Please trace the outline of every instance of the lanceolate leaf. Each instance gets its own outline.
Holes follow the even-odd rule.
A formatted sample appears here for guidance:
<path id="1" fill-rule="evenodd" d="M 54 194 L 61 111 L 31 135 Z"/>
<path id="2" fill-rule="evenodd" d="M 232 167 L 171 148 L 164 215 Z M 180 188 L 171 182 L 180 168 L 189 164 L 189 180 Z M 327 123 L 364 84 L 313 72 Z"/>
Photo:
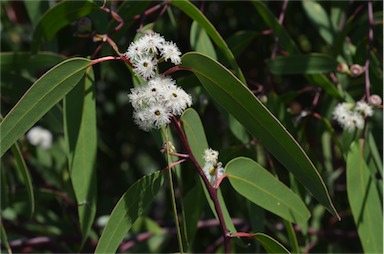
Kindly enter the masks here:
<path id="1" fill-rule="evenodd" d="M 36 27 L 33 36 L 32 47 L 32 52 L 36 52 L 38 49 L 42 40 L 44 39 L 47 41 L 51 40 L 58 31 L 62 28 L 74 21 L 89 14 L 93 11 L 97 9 L 98 7 L 94 2 L 90 1 L 64 1 L 59 3 L 47 11 L 41 18 L 38 23 Z"/>
<path id="2" fill-rule="evenodd" d="M 234 189 L 239 193 L 254 203 L 267 210 L 278 215 L 283 218 L 291 222 L 297 223 L 305 223 L 311 215 L 302 200 L 291 190 L 265 169 L 251 159 L 243 157 L 239 157 L 232 160 L 225 166 L 225 173 Z"/>
<path id="3" fill-rule="evenodd" d="M 130 229 L 135 221 L 145 212 L 164 183 L 165 173 L 159 171 L 145 176 L 132 185 L 128 190 L 121 198 L 116 205 L 111 214 L 107 224 L 103 231 L 95 251 L 95 253 L 115 253 L 124 237 Z"/>
<path id="4" fill-rule="evenodd" d="M 257 233 L 255 234 L 254 235 L 256 240 L 260 242 L 260 243 L 267 252 L 268 253 L 290 253 L 285 247 L 276 240 L 269 236 L 265 234 L 261 233 Z"/>
<path id="5" fill-rule="evenodd" d="M 363 141 L 359 140 L 358 142 L 353 142 L 347 157 L 347 190 L 348 198 L 351 208 L 354 220 L 357 227 L 359 236 L 365 253 L 383 253 L 383 221 L 382 212 L 383 214 L 381 199 L 373 177 L 372 177 L 369 169 L 364 161 L 362 148 L 363 146 Z"/>
<path id="6" fill-rule="evenodd" d="M 4 118 L 0 125 L 1 132 L 0 135 L 1 150 L 0 155 L 1 156 L 10 148 L 13 143 L 39 120 L 44 114 L 64 97 L 79 81 L 85 73 L 87 67 L 91 61 L 83 58 L 72 58 L 61 63 L 50 70 L 37 80 Z"/>
<path id="7" fill-rule="evenodd" d="M 235 77 L 232 73 L 219 63 L 212 59 L 199 53 L 192 52 L 185 54 L 182 58 L 183 66 L 189 68 L 197 76 L 201 83 L 211 96 L 226 110 L 231 114 L 252 134 L 260 140 L 263 144 L 307 189 L 321 203 L 333 214 L 337 213 L 332 203 L 326 187 L 320 175 L 308 157 L 300 146 L 281 124 L 241 81 Z"/>
<path id="8" fill-rule="evenodd" d="M 275 59 L 268 61 L 268 65 L 270 70 L 273 74 L 281 74 L 279 75 L 288 74 L 317 74 L 327 72 L 331 72 L 336 70 L 338 63 L 335 59 L 329 56 L 321 54 L 312 54 L 308 55 L 295 55 L 283 57 L 276 57 Z"/>
<path id="9" fill-rule="evenodd" d="M 17 141 L 13 146 L 12 144 L 11 150 L 15 159 L 16 167 L 16 168 L 19 172 L 21 176 L 26 189 L 27 195 L 29 212 L 31 217 L 32 217 L 35 209 L 35 203 L 34 194 L 31 176 L 29 173 L 27 166 L 23 157 L 22 156 L 20 149 L 17 143 Z"/>
<path id="10" fill-rule="evenodd" d="M 94 76 L 92 67 L 89 67 L 86 74 L 72 91 L 65 96 L 64 103 L 64 131 L 67 144 L 70 174 L 72 183 L 77 200 L 81 231 L 83 235 L 83 243 L 87 238 L 88 234 L 93 222 L 96 212 L 97 193 L 96 182 L 96 163 L 97 141 L 96 116 L 95 94 L 94 87 Z"/>

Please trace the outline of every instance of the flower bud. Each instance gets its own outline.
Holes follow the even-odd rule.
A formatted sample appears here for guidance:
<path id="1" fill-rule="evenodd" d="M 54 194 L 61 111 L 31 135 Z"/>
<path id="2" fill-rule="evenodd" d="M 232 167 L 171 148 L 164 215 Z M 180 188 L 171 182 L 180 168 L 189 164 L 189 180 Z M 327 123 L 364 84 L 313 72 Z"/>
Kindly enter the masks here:
<path id="1" fill-rule="evenodd" d="M 339 63 L 341 64 L 338 64 L 336 71 L 340 73 L 345 73 L 349 74 L 350 73 L 348 65 L 344 63 Z"/>
<path id="2" fill-rule="evenodd" d="M 375 95 L 371 95 L 368 100 L 369 103 L 374 106 L 378 106 L 382 104 L 382 99 L 379 95 L 373 94 Z"/>
<path id="3" fill-rule="evenodd" d="M 352 77 L 356 77 L 360 75 L 364 72 L 365 68 L 362 66 L 357 64 L 353 64 L 352 66 L 351 64 L 350 70 Z"/>

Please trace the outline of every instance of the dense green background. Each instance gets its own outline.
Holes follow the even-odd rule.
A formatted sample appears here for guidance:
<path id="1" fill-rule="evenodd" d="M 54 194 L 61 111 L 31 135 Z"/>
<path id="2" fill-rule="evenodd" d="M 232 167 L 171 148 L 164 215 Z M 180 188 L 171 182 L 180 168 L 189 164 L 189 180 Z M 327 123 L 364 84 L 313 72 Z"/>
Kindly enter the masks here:
<path id="1" fill-rule="evenodd" d="M 249 133 L 234 133 L 231 129 L 228 114 L 216 104 L 194 76 L 181 72 L 174 75 L 180 85 L 190 92 L 194 99 L 193 108 L 200 114 L 210 147 L 220 151 L 220 160 L 225 164 L 236 156 L 248 156 L 278 175 L 279 179 L 303 196 L 312 214 L 306 233 L 296 228 L 301 252 L 363 252 L 348 202 L 346 187 L 346 147 L 359 137 L 345 134 L 331 119 L 332 109 L 340 99 L 321 90 L 318 104 L 313 107 L 312 102 L 318 88 L 302 74 L 281 75 L 270 69 L 268 63 L 276 40 L 272 33 L 263 33 L 270 28 L 251 2 L 220 1 L 193 2 L 215 27 L 233 52 L 249 87 L 266 105 L 300 143 L 321 173 L 329 189 L 334 203 L 342 218 L 340 222 L 307 194 L 278 162 Z M 31 174 L 35 196 L 35 213 L 31 219 L 25 202 L 26 190 L 17 173 L 13 155 L 9 152 L 2 157 L 1 182 L 2 222 L 14 252 L 77 252 L 82 242 L 74 196 L 69 177 L 64 146 L 63 107 L 62 102 L 46 114 L 38 123 L 54 133 L 54 146 L 47 151 L 32 146 L 23 138 L 18 142 Z M 98 200 L 96 219 L 109 214 L 124 192 L 142 176 L 164 168 L 166 163 L 161 153 L 159 137 L 142 131 L 135 126 L 132 120 L 132 108 L 126 95 L 133 86 L 132 75 L 123 63 L 115 61 L 94 66 L 97 122 L 97 188 Z M 20 58 L 10 66 L 2 53 L 1 68 L 1 114 L 5 116 L 31 84 L 45 72 L 63 59 L 76 56 L 89 57 L 100 44 L 91 39 L 75 37 L 77 21 L 66 25 L 40 46 L 39 50 L 56 53 L 37 63 L 29 52 L 36 46 L 33 42 L 34 31 L 42 14 L 55 5 L 54 1 L 1 1 L 1 52 L 17 52 Z M 312 23 L 313 14 L 306 12 L 301 1 L 289 2 L 285 15 L 284 26 L 302 54 L 323 53 L 341 62 L 340 55 L 346 63 L 364 65 L 368 47 L 368 33 L 367 2 L 321 1 L 321 5 L 338 28 L 345 18 L 348 41 L 340 46 L 334 41 L 327 41 L 330 35 Z M 149 231 L 156 235 L 148 240 L 135 242 L 128 252 L 174 252 L 178 250 L 168 190 L 163 187 L 148 211 L 148 217 L 136 223 L 125 239 L 128 243 Z M 265 232 L 289 247 L 288 237 L 281 219 L 251 204 L 233 190 L 226 179 L 221 186 L 230 213 L 239 231 Z M 192 19 L 172 5 L 160 18 L 158 11 L 144 18 L 142 26 L 155 21 L 153 29 L 178 44 L 182 52 L 207 50 L 196 47 L 190 37 Z M 140 26 L 140 20 L 132 21 L 132 17 L 160 2 L 117 1 L 113 3 L 121 16 L 128 21 L 121 31 L 112 36 L 121 52 L 125 51 Z M 382 1 L 373 1 L 375 22 L 370 74 L 372 94 L 383 94 L 382 73 Z M 193 252 L 222 251 L 215 242 L 220 238 L 219 228 L 213 225 L 211 211 L 206 204 L 201 220 L 209 225 L 200 227 L 192 248 Z M 353 100 L 360 100 L 364 94 L 364 75 L 354 78 L 347 75 L 333 73 L 342 91 L 347 91 Z M 369 121 L 367 139 L 374 140 L 381 156 L 383 151 L 382 110 L 376 110 L 376 114 Z M 108 33 L 116 25 L 105 12 L 96 9 L 89 16 L 97 33 Z M 183 184 L 178 195 L 186 195 L 198 181 L 190 163 L 182 167 Z M 92 231 L 81 252 L 93 252 L 102 229 L 95 221 Z M 250 252 L 261 251 L 255 240 L 244 240 L 243 244 L 233 241 L 234 252 Z M 331 130 L 321 121 L 313 117 L 299 117 L 301 111 L 316 112 L 332 122 Z M 279 17 L 283 2 L 273 1 L 264 3 L 275 17 Z M 230 67 L 225 55 L 217 47 L 215 53 L 220 62 Z M 98 56 L 115 55 L 108 45 L 104 45 Z M 27 241 L 37 237 L 43 242 L 36 244 Z M 382 185 L 382 174 L 377 174 L 378 185 Z M 331 37 L 336 38 L 341 32 L 334 32 Z M 165 233 L 160 233 L 160 228 L 166 229 Z"/>

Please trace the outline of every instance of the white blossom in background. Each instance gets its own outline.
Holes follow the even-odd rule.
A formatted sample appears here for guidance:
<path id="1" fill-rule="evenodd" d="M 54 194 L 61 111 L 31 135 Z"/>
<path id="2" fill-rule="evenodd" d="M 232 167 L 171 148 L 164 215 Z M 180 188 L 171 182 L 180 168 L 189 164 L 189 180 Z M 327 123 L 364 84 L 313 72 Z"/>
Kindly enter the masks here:
<path id="1" fill-rule="evenodd" d="M 372 116 L 374 112 L 371 105 L 362 101 L 360 101 L 355 104 L 349 103 L 339 103 L 335 108 L 332 114 L 333 115 L 333 119 L 337 121 L 340 126 L 347 131 L 352 132 L 357 129 L 364 129 L 364 118 L 367 117 Z"/>
<path id="2" fill-rule="evenodd" d="M 209 182 L 214 186 L 216 182 L 224 173 L 224 169 L 221 162 L 218 162 L 218 155 L 219 155 L 218 151 L 217 151 L 210 148 L 204 151 L 203 157 L 205 161 L 205 164 L 203 168 L 203 171 Z"/>
<path id="3" fill-rule="evenodd" d="M 50 131 L 39 126 L 38 126 L 31 128 L 26 135 L 27 139 L 31 145 L 42 147 L 44 149 L 48 149 L 51 147 L 53 138 L 52 134 Z"/>
<path id="4" fill-rule="evenodd" d="M 177 65 L 181 63 L 181 53 L 179 49 L 176 44 L 170 41 L 166 41 L 162 36 L 156 33 L 152 32 L 153 33 L 148 33 L 136 41 L 131 43 L 126 52 L 125 55 L 130 61 L 133 67 L 133 71 L 138 75 L 142 76 L 144 79 L 148 80 L 154 77 L 156 72 L 158 62 L 163 60 L 166 61 L 170 60 L 173 64 Z"/>

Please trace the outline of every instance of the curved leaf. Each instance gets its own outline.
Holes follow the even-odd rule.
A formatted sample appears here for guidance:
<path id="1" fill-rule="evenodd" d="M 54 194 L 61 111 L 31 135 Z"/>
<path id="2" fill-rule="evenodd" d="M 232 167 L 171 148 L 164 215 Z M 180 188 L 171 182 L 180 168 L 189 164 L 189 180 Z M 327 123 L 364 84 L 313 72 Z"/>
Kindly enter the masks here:
<path id="1" fill-rule="evenodd" d="M 221 49 L 234 71 L 237 77 L 244 82 L 246 81 L 241 70 L 236 62 L 235 58 L 233 54 L 224 40 L 213 25 L 201 12 L 197 7 L 187 0 L 178 0 L 176 1 L 172 1 L 171 4 L 177 7 L 185 13 L 200 25 L 211 38 L 217 46 Z"/>
<path id="2" fill-rule="evenodd" d="M 225 173 L 234 189 L 240 194 L 261 207 L 291 222 L 297 223 L 304 223 L 309 219 L 310 214 L 304 203 L 296 194 L 260 165 L 251 159 L 243 157 L 239 157 L 230 161 L 225 168 Z"/>
<path id="3" fill-rule="evenodd" d="M 31 48 L 32 52 L 37 52 L 41 42 L 44 38 L 47 41 L 51 40 L 58 31 L 62 28 L 74 21 L 89 14 L 94 10 L 98 9 L 98 6 L 94 2 L 90 1 L 64 1 L 57 4 L 50 9 L 42 16 L 37 25 L 34 32 L 32 42 Z"/>
<path id="4" fill-rule="evenodd" d="M 277 57 L 274 59 L 268 61 L 268 65 L 270 70 L 273 74 L 281 74 L 279 75 L 288 74 L 315 74 L 327 72 L 331 72 L 336 70 L 338 63 L 335 59 L 327 55 L 321 54 L 312 54 L 308 55 L 295 55 L 283 57 Z"/>
<path id="5" fill-rule="evenodd" d="M 97 192 L 96 181 L 96 163 L 97 141 L 96 118 L 96 110 L 94 86 L 94 76 L 92 67 L 89 67 L 86 74 L 80 81 L 72 91 L 67 94 L 64 99 L 64 131 L 67 144 L 70 174 L 72 183 L 77 200 L 81 231 L 83 235 L 83 244 L 86 239 L 93 223 L 96 212 Z"/>
<path id="6" fill-rule="evenodd" d="M 347 157 L 347 193 L 353 216 L 363 248 L 365 253 L 383 253 L 383 227 L 382 206 L 381 199 L 369 169 L 363 157 L 363 141 L 359 140 L 358 142 L 353 142 Z"/>
<path id="7" fill-rule="evenodd" d="M 50 70 L 37 80 L 28 90 L 18 102 L 4 118 L 0 125 L 1 132 L 0 135 L 1 150 L 0 155 L 1 156 L 10 148 L 13 143 L 39 120 L 44 114 L 64 97 L 79 81 L 83 76 L 87 67 L 90 63 L 90 60 L 83 58 L 72 58 L 61 63 Z"/>
<path id="8" fill-rule="evenodd" d="M 257 233 L 255 234 L 254 235 L 256 240 L 260 242 L 260 243 L 267 252 L 268 253 L 290 253 L 283 245 L 276 240 L 269 236 L 265 234 L 261 233 Z"/>
<path id="9" fill-rule="evenodd" d="M 24 158 L 23 158 L 19 147 L 17 143 L 17 141 L 15 144 L 11 146 L 11 150 L 15 159 L 16 167 L 16 168 L 19 172 L 21 176 L 26 189 L 27 196 L 29 204 L 28 209 L 29 207 L 29 212 L 31 219 L 35 210 L 35 201 L 33 188 L 31 175 L 30 175 L 26 164 Z"/>
<path id="10" fill-rule="evenodd" d="M 248 131 L 259 139 L 263 144 L 307 189 L 311 194 L 333 214 L 338 215 L 332 203 L 326 187 L 320 175 L 308 157 L 300 146 L 281 124 L 241 81 L 235 77 L 232 73 L 219 63 L 212 59 L 199 53 L 192 52 L 185 54 L 182 58 L 183 66 L 189 68 L 198 78 L 204 87 L 208 92 L 220 105 L 237 119 Z"/>
<path id="11" fill-rule="evenodd" d="M 190 33 L 190 43 L 192 48 L 196 51 L 206 54 L 215 59 L 217 59 L 216 53 L 212 43 L 209 37 L 205 31 L 199 25 L 196 21 L 193 21 L 191 26 Z"/>
<path id="12" fill-rule="evenodd" d="M 157 172 L 144 176 L 131 186 L 127 191 L 120 199 L 114 208 L 99 240 L 95 253 L 115 253 L 124 237 L 132 226 L 132 225 L 147 209 L 160 189 L 164 182 L 165 173 L 158 171 Z"/>

